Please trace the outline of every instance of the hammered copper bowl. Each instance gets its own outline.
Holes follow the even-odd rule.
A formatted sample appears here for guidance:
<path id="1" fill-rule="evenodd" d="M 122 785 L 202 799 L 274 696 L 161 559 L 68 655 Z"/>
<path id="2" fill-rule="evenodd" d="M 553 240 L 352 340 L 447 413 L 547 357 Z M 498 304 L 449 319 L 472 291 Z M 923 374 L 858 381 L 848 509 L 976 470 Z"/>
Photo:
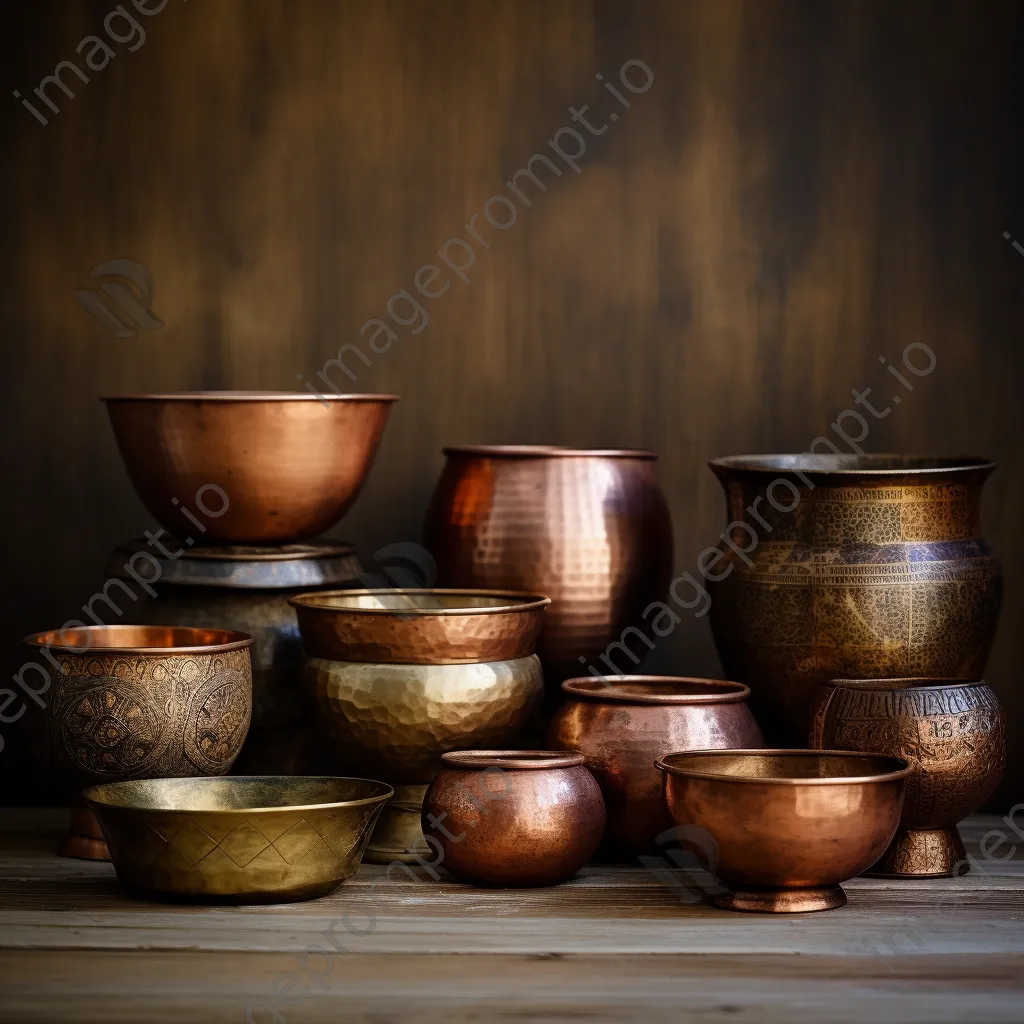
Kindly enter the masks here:
<path id="1" fill-rule="evenodd" d="M 357 778 L 322 777 L 238 776 L 219 779 L 158 779 L 107 784 L 86 789 L 84 797 L 100 821 L 120 884 L 136 895 L 194 902 L 249 903 L 280 903 L 311 899 L 330 893 L 355 872 L 378 815 L 393 790 L 383 783 Z"/>
<path id="2" fill-rule="evenodd" d="M 585 864 L 601 842 L 605 825 L 605 809 L 601 792 L 582 755 L 550 751 L 478 751 L 447 752 L 442 759 L 442 767 L 424 798 L 422 828 L 437 856 L 430 858 L 467 881 L 480 885 L 500 887 L 524 887 L 554 885 L 571 877 Z"/>
<path id="3" fill-rule="evenodd" d="M 289 601 L 296 612 L 305 649 L 311 657 L 345 661 L 439 665 L 505 661 L 532 656 L 550 599 L 538 594 L 458 589 L 376 589 L 319 592 L 299 595 Z"/>
<path id="4" fill-rule="evenodd" d="M 994 692 L 982 680 L 965 682 L 931 679 L 884 679 L 880 680 L 834 680 L 819 691 L 810 738 L 810 747 L 841 747 L 903 757 L 912 765 L 900 828 L 889 847 L 868 874 L 887 877 L 935 877 L 965 874 L 970 864 L 955 824 L 978 809 L 991 795 L 1002 777 L 1006 755 L 1005 715 Z"/>
<path id="5" fill-rule="evenodd" d="M 886 849 L 899 824 L 910 765 L 901 758 L 847 751 L 767 750 L 681 752 L 664 755 L 656 764 L 665 774 L 665 794 L 668 807 L 678 825 L 687 826 L 691 842 L 700 834 L 703 848 L 717 850 L 717 861 L 708 866 L 732 891 L 713 898 L 716 906 L 731 910 L 761 912 L 804 912 L 838 908 L 847 902 L 840 883 L 868 869 Z"/>
<path id="6" fill-rule="evenodd" d="M 123 461 L 137 493 L 151 514 L 175 536 L 229 543 L 282 543 L 311 538 L 333 526 L 354 502 L 367 477 L 396 395 L 345 395 L 278 392 L 196 391 L 104 398 Z"/>
<path id="7" fill-rule="evenodd" d="M 121 625 L 69 628 L 33 634 L 24 641 L 37 652 L 38 666 L 49 675 L 46 719 L 49 748 L 69 783 L 77 789 L 96 783 L 160 777 L 216 776 L 227 773 L 237 756 L 248 732 L 252 701 L 251 635 L 235 631 L 187 627 Z M 107 859 L 107 852 L 88 816 L 78 815 L 76 833 L 62 844 L 61 853 L 93 859 Z"/>
<path id="8" fill-rule="evenodd" d="M 727 748 L 756 748 L 765 743 L 747 704 L 749 689 L 740 683 L 700 678 L 638 675 L 575 678 L 561 683 L 567 702 L 555 713 L 547 737 L 552 748 L 581 751 L 602 790 L 608 815 L 606 842 L 609 853 L 632 856 L 651 848 L 657 837 L 673 826 L 665 805 L 662 776 L 654 764 L 656 758 L 669 751 Z"/>

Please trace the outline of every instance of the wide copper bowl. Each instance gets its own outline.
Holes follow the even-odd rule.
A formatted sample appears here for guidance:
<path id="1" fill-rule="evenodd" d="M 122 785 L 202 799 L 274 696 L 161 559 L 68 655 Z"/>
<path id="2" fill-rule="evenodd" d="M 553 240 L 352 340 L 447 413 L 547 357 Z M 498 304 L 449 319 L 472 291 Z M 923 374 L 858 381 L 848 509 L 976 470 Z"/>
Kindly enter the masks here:
<path id="1" fill-rule="evenodd" d="M 152 515 L 176 537 L 230 543 L 284 543 L 313 537 L 334 525 L 354 502 L 368 475 L 396 395 L 316 395 L 283 392 L 199 391 L 104 398 L 124 464 L 139 496 Z"/>
<path id="2" fill-rule="evenodd" d="M 164 626 L 119 625 L 69 628 L 36 633 L 24 640 L 36 653 L 36 663 L 50 674 L 46 715 L 49 750 L 69 783 L 77 790 L 95 783 L 164 777 L 216 776 L 227 773 L 241 749 L 250 723 L 252 700 L 251 635 L 230 630 Z M 105 860 L 108 852 L 86 823 L 86 830 L 70 837 L 60 850 L 69 855 Z"/>
<path id="3" fill-rule="evenodd" d="M 526 658 L 534 653 L 549 599 L 540 595 L 479 590 L 413 589 L 374 589 L 319 592 L 299 595 L 290 600 L 297 616 L 304 646 L 309 656 L 344 661 L 419 664 L 466 664 Z"/>
<path id="4" fill-rule="evenodd" d="M 912 766 L 900 828 L 889 847 L 868 874 L 890 877 L 933 877 L 965 874 L 970 864 L 955 824 L 978 809 L 991 795 L 1002 777 L 1006 758 L 1005 715 L 994 692 L 983 681 L 955 682 L 931 679 L 886 679 L 882 680 L 834 680 L 819 691 L 810 738 L 810 747 L 834 747 L 888 754 L 905 758 Z"/>
<path id="5" fill-rule="evenodd" d="M 701 559 L 711 595 L 709 619 L 726 675 L 751 686 L 751 705 L 770 743 L 804 745 L 816 687 L 834 678 L 932 677 L 950 679 L 980 679 L 994 638 L 1002 597 L 1002 568 L 979 533 L 981 490 L 995 464 L 980 458 L 897 455 L 789 455 L 734 456 L 709 463 L 725 489 L 727 522 L 721 557 Z"/>
<path id="6" fill-rule="evenodd" d="M 235 777 L 216 779 L 158 779 L 107 784 L 87 789 L 83 796 L 100 821 L 120 883 L 133 894 L 195 902 L 249 903 L 288 902 L 315 898 L 330 893 L 355 872 L 377 817 L 393 790 L 383 783 L 358 778 L 314 777 Z"/>
<path id="7" fill-rule="evenodd" d="M 665 774 L 666 803 L 676 822 L 685 827 L 684 840 L 715 854 L 707 868 L 732 890 L 713 898 L 716 905 L 726 909 L 759 912 L 801 912 L 832 909 L 845 905 L 846 896 L 839 884 L 870 867 L 888 846 L 898 826 L 904 802 L 905 781 L 912 769 L 902 758 L 845 751 L 768 750 L 672 752 L 656 762 Z"/>
<path id="8" fill-rule="evenodd" d="M 424 798 L 422 829 L 435 854 L 429 859 L 476 885 L 520 887 L 553 885 L 572 877 L 586 862 L 599 846 L 605 828 L 605 810 L 601 792 L 580 754 L 545 751 L 478 751 L 449 752 L 442 757 L 442 766 Z"/>
<path id="9" fill-rule="evenodd" d="M 662 776 L 653 762 L 668 751 L 726 748 L 756 748 L 765 744 L 747 704 L 749 689 L 741 684 L 722 680 L 660 676 L 609 676 L 569 679 L 561 684 L 567 699 L 551 721 L 547 740 L 554 749 L 582 751 L 603 792 L 608 818 L 606 841 L 609 853 L 630 856 L 647 850 L 673 824 L 664 802 Z"/>
<path id="10" fill-rule="evenodd" d="M 425 544 L 436 559 L 440 585 L 523 590 L 545 594 L 552 599 L 538 647 L 549 685 L 580 673 L 580 662 L 599 657 L 626 627 L 640 622 L 643 610 L 666 593 L 672 569 L 672 531 L 668 506 L 654 472 L 655 453 L 643 451 L 570 449 L 553 446 L 478 446 L 444 448 L 447 462 L 436 487 L 425 522 Z"/>

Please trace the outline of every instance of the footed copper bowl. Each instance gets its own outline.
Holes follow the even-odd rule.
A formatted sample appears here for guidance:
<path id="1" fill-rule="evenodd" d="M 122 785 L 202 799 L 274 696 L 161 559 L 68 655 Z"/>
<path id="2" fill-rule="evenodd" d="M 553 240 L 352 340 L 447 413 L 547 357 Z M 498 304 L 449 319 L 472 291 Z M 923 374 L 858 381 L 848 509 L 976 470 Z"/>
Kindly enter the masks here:
<path id="1" fill-rule="evenodd" d="M 367 477 L 396 395 L 347 395 L 245 391 L 194 391 L 104 398 L 124 464 L 136 490 L 148 510 L 172 535 L 232 544 L 287 543 L 314 537 L 334 525 L 354 502 Z"/>
<path id="2" fill-rule="evenodd" d="M 845 905 L 846 898 L 840 883 L 862 872 L 877 860 L 896 833 L 904 801 L 905 781 L 912 769 L 902 758 L 845 751 L 767 750 L 671 752 L 656 762 L 665 775 L 665 795 L 669 810 L 678 824 L 702 830 L 717 851 L 717 863 L 708 866 L 732 891 L 713 898 L 716 905 L 725 909 L 760 912 L 802 912 L 832 909 Z"/>
<path id="3" fill-rule="evenodd" d="M 329 777 L 234 777 L 225 778 L 144 780 L 101 785 L 86 790 L 83 797 L 99 819 L 121 885 L 136 895 L 196 902 L 253 903 L 281 903 L 315 898 L 330 893 L 356 870 L 379 813 L 394 790 L 382 783 L 364 779 Z"/>

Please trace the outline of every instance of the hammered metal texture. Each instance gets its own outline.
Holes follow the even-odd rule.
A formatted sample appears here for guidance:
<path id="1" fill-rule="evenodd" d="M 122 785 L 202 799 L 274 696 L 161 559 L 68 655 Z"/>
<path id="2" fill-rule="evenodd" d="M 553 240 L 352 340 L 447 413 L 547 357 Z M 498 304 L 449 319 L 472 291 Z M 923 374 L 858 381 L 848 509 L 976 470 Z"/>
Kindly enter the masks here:
<path id="1" fill-rule="evenodd" d="M 429 783 L 440 765 L 440 757 L 446 751 L 487 746 L 510 746 L 540 702 L 543 689 L 542 667 L 536 655 L 506 662 L 440 666 L 355 663 L 311 659 L 306 669 L 322 722 L 333 741 L 333 752 L 344 770 L 394 783 Z"/>
<path id="2" fill-rule="evenodd" d="M 85 797 L 101 824 L 120 883 L 139 894 L 239 903 L 278 902 L 311 898 L 329 893 L 356 870 L 376 820 L 392 790 L 383 784 L 362 779 L 272 778 L 235 777 L 217 780 L 163 779 L 125 786 L 99 786 L 86 791 Z"/>
<path id="3" fill-rule="evenodd" d="M 813 716 L 810 746 L 877 752 L 903 757 L 912 765 L 900 831 L 884 858 L 886 874 L 913 875 L 948 875 L 964 854 L 954 827 L 958 821 L 977 810 L 997 787 L 1005 768 L 1005 715 L 994 692 L 982 681 L 970 683 L 942 683 L 932 680 L 835 680 L 822 689 Z"/>
<path id="4" fill-rule="evenodd" d="M 448 457 L 426 517 L 425 544 L 435 557 L 441 585 L 518 589 L 544 594 L 552 599 L 538 647 L 550 686 L 579 671 L 579 661 L 595 657 L 629 625 L 638 621 L 645 606 L 664 595 L 672 569 L 672 536 L 669 510 L 654 473 L 653 453 L 583 452 L 553 448 L 482 447 L 444 450 Z"/>
<path id="5" fill-rule="evenodd" d="M 814 471 L 821 458 L 805 463 L 807 484 L 793 471 L 802 465 L 800 456 L 764 456 L 758 469 L 740 457 L 711 464 L 726 489 L 728 523 L 732 542 L 743 554 L 722 544 L 723 557 L 708 570 L 720 580 L 709 584 L 711 626 L 726 675 L 750 685 L 752 707 L 769 740 L 804 743 L 808 731 L 810 706 L 815 688 L 833 678 L 927 677 L 971 680 L 981 677 L 996 628 L 1002 597 L 1001 566 L 978 534 L 981 489 L 991 464 L 870 455 L 840 461 L 843 471 Z M 799 500 L 792 512 L 776 513 L 762 495 L 776 479 L 784 481 L 773 490 L 776 504 L 786 509 Z M 902 469 L 870 473 L 855 470 L 896 465 Z"/>

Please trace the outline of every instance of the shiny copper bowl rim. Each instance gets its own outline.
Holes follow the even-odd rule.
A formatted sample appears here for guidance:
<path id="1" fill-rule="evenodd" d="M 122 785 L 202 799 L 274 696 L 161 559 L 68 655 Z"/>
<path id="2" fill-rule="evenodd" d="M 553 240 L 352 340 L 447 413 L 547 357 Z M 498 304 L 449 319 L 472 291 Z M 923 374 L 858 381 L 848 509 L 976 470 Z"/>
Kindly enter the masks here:
<path id="1" fill-rule="evenodd" d="M 582 753 L 571 752 L 529 750 L 464 750 L 444 753 L 441 758 L 442 764 L 458 768 L 480 768 L 485 769 L 491 767 L 520 770 L 533 770 L 578 767 L 586 764 L 586 758 Z"/>
<path id="2" fill-rule="evenodd" d="M 576 677 L 562 681 L 561 688 L 566 694 L 586 700 L 632 704 L 659 705 L 696 705 L 740 702 L 749 698 L 750 690 L 744 683 L 698 677 L 643 675 L 610 675 L 602 677 Z M 670 687 L 682 685 L 697 685 L 721 691 L 695 694 L 677 693 L 632 693 L 619 687 L 619 683 Z"/>
<path id="3" fill-rule="evenodd" d="M 357 614 L 399 616 L 455 616 L 532 611 L 545 608 L 551 604 L 551 599 L 535 593 L 499 590 L 456 588 L 373 588 L 369 589 L 340 589 L 325 591 L 313 591 L 296 595 L 288 600 L 291 606 L 317 609 L 321 611 L 334 611 L 344 614 Z M 334 607 L 322 603 L 323 598 L 358 597 L 395 594 L 412 595 L 458 595 L 468 597 L 488 597 L 517 599 L 518 603 L 485 607 L 414 608 L 396 608 Z"/>
<path id="4" fill-rule="evenodd" d="M 139 625 L 113 625 L 109 626 L 86 626 L 47 630 L 31 634 L 23 639 L 24 644 L 33 647 L 54 649 L 67 653 L 83 655 L 93 655 L 103 653 L 171 655 L 184 654 L 214 654 L 247 648 L 255 642 L 251 635 L 238 631 L 213 628 L 181 626 Z M 60 643 L 60 634 L 71 635 L 110 635 L 120 633 L 142 634 L 151 633 L 168 634 L 188 634 L 194 639 L 198 636 L 218 635 L 221 639 L 216 642 L 152 646 L 137 643 L 125 644 L 79 646 Z"/>
<path id="5" fill-rule="evenodd" d="M 802 473 L 806 475 L 838 478 L 867 477 L 885 478 L 910 474 L 919 475 L 933 475 L 974 472 L 981 470 L 990 471 L 996 468 L 996 463 L 985 458 L 972 456 L 949 456 L 907 455 L 896 453 L 866 453 L 862 455 L 848 454 L 772 453 L 728 456 L 709 461 L 708 465 L 714 470 L 727 470 L 780 475 Z M 898 465 L 879 465 L 874 468 L 864 463 L 898 462 Z M 829 467 L 828 462 L 838 463 Z"/>
<path id="6" fill-rule="evenodd" d="M 543 458 L 576 457 L 631 458 L 650 460 L 655 460 L 659 457 L 653 451 L 641 449 L 594 449 L 562 447 L 554 445 L 466 445 L 442 447 L 442 454 L 447 456 L 454 455 L 480 456 L 502 458 Z"/>
<path id="7" fill-rule="evenodd" d="M 296 776 L 269 775 L 265 776 L 220 776 L 208 778 L 166 778 L 125 780 L 119 782 L 101 783 L 84 790 L 81 795 L 90 805 L 106 809 L 122 810 L 132 812 L 149 812 L 171 814 L 252 814 L 320 810 L 347 807 L 355 807 L 389 800 L 394 794 L 394 788 L 389 784 L 376 780 L 350 776 Z M 352 800 L 336 801 L 314 804 L 286 804 L 270 806 L 256 806 L 244 808 L 196 807 L 155 807 L 136 804 L 106 802 L 97 798 L 96 793 L 100 790 L 124 787 L 135 787 L 149 783 L 181 782 L 194 785 L 204 782 L 229 783 L 250 781 L 278 781 L 289 782 L 311 780 L 323 781 L 362 782 L 384 787 L 388 792 Z"/>
<path id="8" fill-rule="evenodd" d="M 850 679 L 838 678 L 830 680 L 823 685 L 862 690 L 897 690 L 915 688 L 929 689 L 952 688 L 962 688 L 966 686 L 988 686 L 984 679 L 957 679 L 926 677 L 902 677 L 900 678 L 878 678 Z"/>
<path id="9" fill-rule="evenodd" d="M 358 393 L 346 394 L 324 394 L 305 392 L 268 391 L 244 390 L 184 390 L 174 392 L 103 396 L 98 399 L 103 402 L 148 401 L 210 401 L 214 402 L 239 401 L 273 402 L 278 401 L 378 401 L 395 402 L 400 400 L 400 396 L 392 394 Z"/>
<path id="10" fill-rule="evenodd" d="M 842 785 L 887 782 L 906 778 L 914 770 L 905 759 L 888 755 L 860 751 L 840 750 L 812 750 L 797 748 L 733 749 L 681 751 L 665 754 L 653 763 L 662 771 L 679 777 L 731 783 L 800 786 Z M 668 763 L 669 758 L 689 758 L 713 760 L 737 755 L 769 757 L 776 756 L 817 758 L 830 757 L 842 757 L 858 761 L 883 761 L 904 766 L 891 771 L 861 776 L 838 776 L 805 778 L 739 775 L 685 769 Z"/>
<path id="11" fill-rule="evenodd" d="M 317 541 L 277 547 L 271 546 L 262 551 L 259 545 L 234 545 L 230 544 L 198 546 L 190 548 L 187 553 L 187 560 L 230 562 L 266 562 L 279 561 L 312 562 L 356 555 L 356 547 L 349 542 Z M 133 538 L 117 545 L 116 552 L 133 553 L 151 548 L 145 538 Z M 164 537 L 164 545 L 175 545 L 181 543 L 176 537 Z M 305 550 L 286 551 L 284 547 L 304 548 Z M 250 549 L 242 553 L 238 548 Z"/>

